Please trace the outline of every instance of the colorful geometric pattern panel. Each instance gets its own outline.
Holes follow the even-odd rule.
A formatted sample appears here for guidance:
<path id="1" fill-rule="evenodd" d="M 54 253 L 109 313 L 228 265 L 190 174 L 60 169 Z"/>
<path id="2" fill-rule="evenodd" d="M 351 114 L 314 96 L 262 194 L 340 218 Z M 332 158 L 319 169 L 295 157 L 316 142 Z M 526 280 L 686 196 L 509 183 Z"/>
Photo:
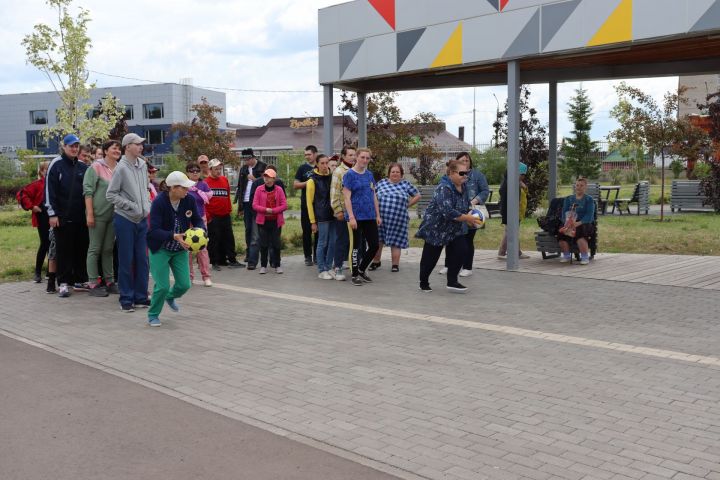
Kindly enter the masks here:
<path id="1" fill-rule="evenodd" d="M 320 83 L 330 83 L 340 80 L 351 80 L 405 72 L 438 69 L 461 65 L 493 63 L 553 52 L 581 53 L 588 49 L 657 38 L 720 32 L 720 0 L 355 0 L 319 10 Z"/>

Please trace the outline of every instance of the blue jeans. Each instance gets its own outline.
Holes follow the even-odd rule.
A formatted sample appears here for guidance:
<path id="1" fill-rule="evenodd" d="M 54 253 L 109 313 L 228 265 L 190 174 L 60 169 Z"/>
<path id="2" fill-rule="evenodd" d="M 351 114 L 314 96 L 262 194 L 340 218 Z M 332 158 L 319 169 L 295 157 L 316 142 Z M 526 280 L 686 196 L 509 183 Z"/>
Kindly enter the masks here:
<path id="1" fill-rule="evenodd" d="M 118 285 L 120 292 L 120 305 L 131 305 L 148 300 L 149 266 L 146 237 L 148 229 L 147 219 L 143 219 L 138 223 L 134 223 L 118 214 L 114 214 L 113 221 L 118 249 Z"/>
<path id="2" fill-rule="evenodd" d="M 246 252 L 247 263 L 251 266 L 256 266 L 258 262 L 259 252 L 259 235 L 256 220 L 256 214 L 250 202 L 243 202 L 243 213 L 245 230 Z"/>
<path id="3" fill-rule="evenodd" d="M 348 223 L 344 220 L 336 220 L 334 221 L 335 225 L 335 238 L 334 261 L 335 268 L 341 268 L 344 262 L 348 261 L 349 255 L 349 238 Z"/>
<path id="4" fill-rule="evenodd" d="M 318 240 L 316 253 L 317 263 L 319 272 L 328 271 L 332 270 L 333 266 L 335 246 L 335 219 L 327 222 L 317 222 L 318 230 L 317 236 Z"/>

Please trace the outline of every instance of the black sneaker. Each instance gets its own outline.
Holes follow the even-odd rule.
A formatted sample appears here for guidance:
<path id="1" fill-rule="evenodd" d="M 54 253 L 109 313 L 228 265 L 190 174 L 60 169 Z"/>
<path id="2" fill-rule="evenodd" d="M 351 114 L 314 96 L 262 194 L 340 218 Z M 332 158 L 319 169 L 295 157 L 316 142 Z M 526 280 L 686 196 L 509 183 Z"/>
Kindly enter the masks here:
<path id="1" fill-rule="evenodd" d="M 363 281 L 359 275 L 357 276 L 352 277 L 351 281 L 352 285 L 357 286 L 362 286 L 364 282 Z"/>
<path id="2" fill-rule="evenodd" d="M 33 278 L 34 283 L 38 283 L 38 284 L 42 282 L 42 279 L 40 274 L 38 273 L 36 273 Z"/>
<path id="3" fill-rule="evenodd" d="M 121 311 L 124 313 L 130 313 L 135 311 L 133 305 L 126 304 L 122 304 L 121 307 Z"/>
<path id="4" fill-rule="evenodd" d="M 429 284 L 425 285 L 423 285 L 421 284 L 419 288 L 420 291 L 426 293 L 432 292 L 433 291 Z"/>
<path id="5" fill-rule="evenodd" d="M 248 269 L 246 270 L 254 270 L 256 269 L 256 265 L 250 264 L 248 264 L 246 268 Z"/>
<path id="6" fill-rule="evenodd" d="M 215 263 L 212 267 L 213 270 L 216 271 L 220 271 L 222 270 L 220 266 L 216 264 Z"/>
<path id="7" fill-rule="evenodd" d="M 49 294 L 53 294 L 57 293 L 57 291 L 55 286 L 48 286 L 46 290 L 46 293 Z"/>
<path id="8" fill-rule="evenodd" d="M 468 288 L 464 286 L 458 282 L 457 282 L 453 284 L 448 284 L 446 288 L 451 292 L 454 293 L 466 293 L 468 289 Z"/>
<path id="9" fill-rule="evenodd" d="M 90 288 L 88 283 L 86 282 L 81 282 L 83 283 L 78 282 L 73 285 L 73 290 L 77 292 L 79 292 L 88 291 Z"/>
<path id="10" fill-rule="evenodd" d="M 235 261 L 237 262 L 232 262 L 228 264 L 228 268 L 245 268 L 246 266 L 246 264 L 242 263 Z"/>
<path id="11" fill-rule="evenodd" d="M 108 294 L 119 294 L 120 292 L 118 287 L 116 283 L 111 283 L 107 285 L 106 290 Z"/>
<path id="12" fill-rule="evenodd" d="M 311 257 L 306 257 L 305 260 L 305 266 L 313 266 L 313 261 Z"/>
<path id="13" fill-rule="evenodd" d="M 363 272 L 359 272 L 358 275 L 362 280 L 363 282 L 367 283 L 371 283 L 373 282 L 372 279 Z"/>
<path id="14" fill-rule="evenodd" d="M 97 285 L 92 288 L 90 288 L 88 292 L 89 296 L 96 297 L 106 297 L 109 295 L 107 290 L 105 286 Z"/>
<path id="15" fill-rule="evenodd" d="M 148 299 L 140 301 L 137 302 L 134 302 L 134 307 L 139 308 L 149 308 L 151 304 L 151 301 Z"/>

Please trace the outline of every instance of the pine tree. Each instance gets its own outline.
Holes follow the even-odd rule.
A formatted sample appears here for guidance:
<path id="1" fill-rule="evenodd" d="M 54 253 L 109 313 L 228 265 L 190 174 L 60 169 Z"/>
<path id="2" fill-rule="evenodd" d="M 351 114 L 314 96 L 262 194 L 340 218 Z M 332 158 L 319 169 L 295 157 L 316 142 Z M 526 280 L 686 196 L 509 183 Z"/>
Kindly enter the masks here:
<path id="1" fill-rule="evenodd" d="M 571 172 L 576 176 L 582 176 L 592 178 L 596 178 L 601 169 L 601 159 L 595 153 L 597 149 L 597 142 L 591 140 L 590 133 L 593 123 L 591 119 L 592 111 L 592 105 L 586 91 L 581 87 L 575 90 L 576 94 L 570 101 L 568 114 L 574 128 L 571 132 L 572 136 L 564 139 L 561 151 L 563 157 L 562 169 Z"/>

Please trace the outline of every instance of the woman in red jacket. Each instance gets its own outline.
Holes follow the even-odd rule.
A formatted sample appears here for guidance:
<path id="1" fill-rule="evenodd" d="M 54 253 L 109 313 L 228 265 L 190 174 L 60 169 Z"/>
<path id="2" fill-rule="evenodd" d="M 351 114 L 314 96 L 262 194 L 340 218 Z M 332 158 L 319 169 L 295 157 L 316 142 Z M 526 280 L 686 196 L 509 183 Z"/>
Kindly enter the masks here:
<path id="1" fill-rule="evenodd" d="M 265 274 L 267 270 L 269 248 L 274 258 L 271 259 L 270 264 L 275 266 L 275 271 L 279 274 L 283 273 L 280 261 L 281 239 L 281 229 L 284 224 L 283 212 L 287 209 L 287 201 L 283 190 L 275 185 L 276 173 L 274 169 L 267 169 L 263 174 L 264 185 L 259 186 L 255 192 L 252 206 L 256 214 L 260 244 L 260 259 L 261 267 L 258 273 Z"/>
<path id="2" fill-rule="evenodd" d="M 22 189 L 19 199 L 21 205 L 23 209 L 32 211 L 32 226 L 37 228 L 40 240 L 40 244 L 36 256 L 34 279 L 35 283 L 41 283 L 42 279 L 41 273 L 44 262 L 50 246 L 49 235 L 49 219 L 44 205 L 45 177 L 50 163 L 46 161 L 39 164 L 38 169 L 38 179 L 29 184 Z"/>

